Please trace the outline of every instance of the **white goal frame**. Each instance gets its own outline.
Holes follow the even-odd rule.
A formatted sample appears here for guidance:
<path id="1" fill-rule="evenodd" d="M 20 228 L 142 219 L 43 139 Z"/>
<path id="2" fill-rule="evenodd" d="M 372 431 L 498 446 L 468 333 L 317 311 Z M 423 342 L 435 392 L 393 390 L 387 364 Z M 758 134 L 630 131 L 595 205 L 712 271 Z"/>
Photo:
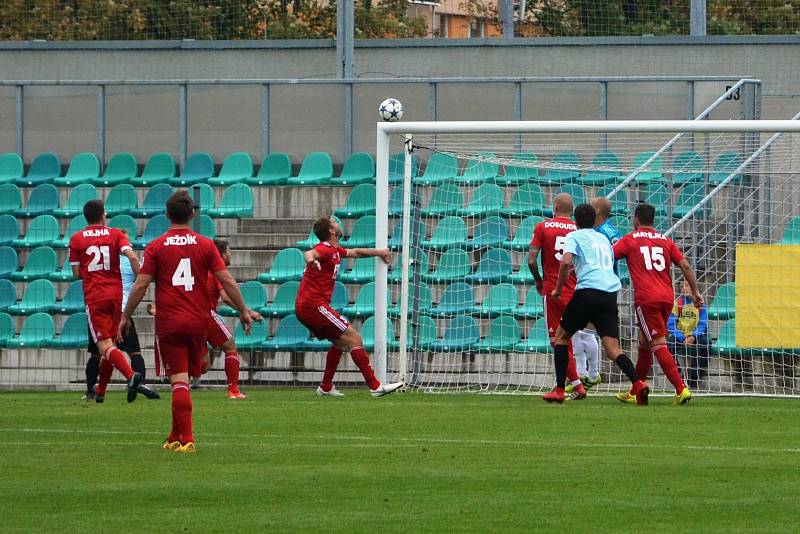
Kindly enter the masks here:
<path id="1" fill-rule="evenodd" d="M 638 121 L 624 120 L 589 121 L 445 121 L 377 122 L 376 155 L 376 248 L 386 248 L 388 244 L 388 223 L 390 135 L 404 135 L 407 140 L 414 134 L 542 133 L 667 133 L 720 132 L 745 133 L 749 132 L 800 133 L 800 120 L 644 120 Z M 374 367 L 379 380 L 385 381 L 388 367 L 387 334 L 385 317 L 387 317 L 388 267 L 382 262 L 376 262 L 375 297 Z M 409 220 L 411 203 L 411 156 L 406 152 L 405 176 L 403 184 L 404 192 L 403 220 Z M 406 334 L 403 320 L 401 324 L 400 339 L 399 380 L 405 381 L 407 368 L 406 347 Z M 409 258 L 405 253 L 402 263 L 403 274 L 399 299 L 404 312 L 407 305 Z M 410 224 L 403 224 L 403 251 L 408 249 L 410 238 Z"/>

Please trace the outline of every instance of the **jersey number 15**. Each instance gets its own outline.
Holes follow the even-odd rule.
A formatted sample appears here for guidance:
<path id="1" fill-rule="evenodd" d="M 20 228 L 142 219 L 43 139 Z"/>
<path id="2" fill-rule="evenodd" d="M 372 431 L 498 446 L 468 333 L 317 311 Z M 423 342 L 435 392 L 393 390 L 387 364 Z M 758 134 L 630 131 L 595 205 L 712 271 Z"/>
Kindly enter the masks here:
<path id="1" fill-rule="evenodd" d="M 653 247 L 643 246 L 639 248 L 644 258 L 646 270 L 664 271 L 666 267 L 666 261 L 664 256 L 662 247 Z"/>

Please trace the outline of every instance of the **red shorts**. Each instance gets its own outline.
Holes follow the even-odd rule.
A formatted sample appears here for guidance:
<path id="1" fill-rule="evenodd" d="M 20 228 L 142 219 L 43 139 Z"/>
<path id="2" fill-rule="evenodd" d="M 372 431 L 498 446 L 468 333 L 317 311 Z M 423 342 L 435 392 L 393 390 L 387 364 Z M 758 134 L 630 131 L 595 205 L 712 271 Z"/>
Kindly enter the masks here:
<path id="1" fill-rule="evenodd" d="M 216 348 L 221 346 L 232 337 L 230 332 L 225 324 L 223 319 L 218 315 L 216 311 L 211 310 L 211 317 L 209 321 L 207 332 L 207 341 L 211 346 Z"/>
<path id="2" fill-rule="evenodd" d="M 159 355 L 165 367 L 166 375 L 169 376 L 180 373 L 187 373 L 193 377 L 202 376 L 204 357 L 207 352 L 205 335 L 199 334 L 167 333 L 157 335 L 157 342 Z"/>
<path id="3" fill-rule="evenodd" d="M 635 306 L 636 317 L 640 330 L 649 343 L 657 337 L 667 336 L 667 323 L 673 308 L 673 304 L 666 302 L 653 302 Z"/>
<path id="4" fill-rule="evenodd" d="M 567 304 L 571 298 L 572 294 L 566 295 L 562 293 L 560 299 L 555 299 L 550 295 L 550 291 L 546 291 L 543 297 L 544 301 L 545 320 L 548 332 L 551 342 L 554 341 L 556 332 L 560 324 L 561 319 Z"/>
<path id="5" fill-rule="evenodd" d="M 120 298 L 116 300 L 107 300 L 86 305 L 86 311 L 89 329 L 95 343 L 105 339 L 116 339 L 122 312 L 122 302 Z"/>
<path id="6" fill-rule="evenodd" d="M 318 307 L 300 307 L 296 308 L 296 315 L 300 322 L 308 328 L 314 336 L 320 339 L 334 340 L 338 339 L 349 326 L 348 320 L 330 307 L 331 306 L 321 305 Z"/>

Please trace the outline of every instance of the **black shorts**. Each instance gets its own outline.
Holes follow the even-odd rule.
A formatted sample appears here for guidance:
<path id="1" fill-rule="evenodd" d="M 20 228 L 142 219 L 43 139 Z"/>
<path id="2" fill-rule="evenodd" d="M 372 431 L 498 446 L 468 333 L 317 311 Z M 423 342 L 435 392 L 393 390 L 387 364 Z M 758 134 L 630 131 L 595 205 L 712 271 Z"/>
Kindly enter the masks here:
<path id="1" fill-rule="evenodd" d="M 136 328 L 135 323 L 132 318 L 130 321 L 130 327 L 122 342 L 116 344 L 118 348 L 129 355 L 134 354 L 141 354 L 141 348 Z M 99 356 L 99 351 L 90 333 L 89 337 L 88 350 L 93 356 Z"/>
<path id="2" fill-rule="evenodd" d="M 617 301 L 617 292 L 607 292 L 591 289 L 576 290 L 571 300 L 567 305 L 560 322 L 560 326 L 571 336 L 576 332 L 585 328 L 588 323 L 592 323 L 600 337 L 611 337 L 619 339 L 619 319 Z"/>

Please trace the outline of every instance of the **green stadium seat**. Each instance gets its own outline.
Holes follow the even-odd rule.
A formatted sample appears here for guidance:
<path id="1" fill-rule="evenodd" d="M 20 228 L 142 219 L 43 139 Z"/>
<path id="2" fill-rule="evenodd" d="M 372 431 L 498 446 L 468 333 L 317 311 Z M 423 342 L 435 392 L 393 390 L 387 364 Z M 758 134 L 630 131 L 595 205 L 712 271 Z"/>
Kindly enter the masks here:
<path id="1" fill-rule="evenodd" d="M 627 216 L 631 211 L 627 189 L 622 189 L 609 199 L 612 204 L 612 214 L 617 215 L 623 215 Z M 608 197 L 616 186 L 612 184 L 599 188 L 596 194 L 597 197 Z"/>
<path id="2" fill-rule="evenodd" d="M 552 352 L 545 318 L 538 318 L 529 331 L 526 339 L 517 344 L 516 350 L 520 352 L 528 352 L 545 353 Z"/>
<path id="3" fill-rule="evenodd" d="M 288 248 L 280 251 L 273 260 L 271 267 L 269 271 L 258 275 L 258 281 L 272 284 L 290 281 L 299 281 L 305 268 L 305 262 L 302 251 L 295 248 Z"/>
<path id="4" fill-rule="evenodd" d="M 539 177 L 539 181 L 548 184 L 564 184 L 575 181 L 580 175 L 579 167 L 581 162 L 577 153 L 570 151 L 556 153 L 550 163 L 554 168 L 547 168 L 545 174 Z"/>
<path id="5" fill-rule="evenodd" d="M 140 187 L 150 187 L 157 184 L 167 183 L 175 177 L 176 167 L 175 161 L 172 155 L 164 152 L 152 154 L 147 161 L 142 172 L 141 176 L 132 178 L 129 183 L 132 185 Z"/>
<path id="6" fill-rule="evenodd" d="M 333 175 L 333 162 L 330 154 L 323 152 L 314 152 L 306 156 L 296 177 L 291 177 L 286 181 L 290 185 L 329 185 Z"/>
<path id="7" fill-rule="evenodd" d="M 218 207 L 206 210 L 209 216 L 216 218 L 244 218 L 253 216 L 253 194 L 251 188 L 247 184 L 239 183 L 230 186 L 224 192 Z"/>
<path id="8" fill-rule="evenodd" d="M 420 214 L 427 217 L 437 216 L 454 215 L 463 207 L 463 195 L 459 187 L 453 184 L 441 184 L 432 193 L 428 204 L 425 208 L 421 209 Z"/>
<path id="9" fill-rule="evenodd" d="M 527 259 L 522 261 L 518 271 L 513 273 L 508 277 L 508 281 L 516 285 L 530 285 L 534 284 L 534 280 L 527 263 Z M 541 253 L 537 257 L 537 263 L 540 273 L 542 272 L 541 261 Z"/>
<path id="10" fill-rule="evenodd" d="M 592 160 L 591 166 L 597 168 L 591 168 L 584 174 L 578 178 L 578 183 L 582 185 L 593 186 L 601 186 L 618 181 L 621 177 L 621 165 L 619 157 L 616 153 L 609 151 L 597 153 Z"/>
<path id="11" fill-rule="evenodd" d="M 499 166 L 495 163 L 479 159 L 473 160 L 468 160 L 462 173 L 455 177 L 455 182 L 463 184 L 474 184 L 492 181 L 499 176 Z M 495 154 L 489 153 L 478 153 L 485 158 L 496 158 Z"/>
<path id="12" fill-rule="evenodd" d="M 517 228 L 512 239 L 504 242 L 501 246 L 506 249 L 518 251 L 526 251 L 529 249 L 535 227 L 538 223 L 544 221 L 544 220 L 541 216 L 531 215 L 522 220 L 520 224 Z"/>
<path id="13" fill-rule="evenodd" d="M 216 224 L 212 218 L 205 214 L 201 214 L 194 218 L 192 222 L 196 232 L 210 239 L 215 239 L 217 235 L 216 230 Z"/>
<path id="14" fill-rule="evenodd" d="M 51 183 L 57 178 L 61 176 L 61 163 L 59 158 L 56 154 L 50 153 L 41 153 L 32 162 L 28 171 L 28 175 L 15 181 L 16 185 L 23 186 L 35 186 L 44 183 Z"/>
<path id="15" fill-rule="evenodd" d="M 71 218 L 82 214 L 84 205 L 90 200 L 98 199 L 99 195 L 94 185 L 86 183 L 75 186 L 71 191 L 66 206 L 53 210 L 53 215 L 59 218 Z"/>
<path id="16" fill-rule="evenodd" d="M 105 202 L 105 206 L 106 214 L 112 217 L 119 214 L 126 214 L 137 208 L 138 198 L 136 191 L 130 184 L 120 184 L 113 187 L 109 192 Z"/>
<path id="17" fill-rule="evenodd" d="M 422 185 L 433 185 L 454 180 L 458 173 L 458 161 L 452 156 L 441 153 L 435 153 L 427 163 L 424 173 L 420 176 L 413 178 L 415 182 Z"/>
<path id="18" fill-rule="evenodd" d="M 482 248 L 502 246 L 509 238 L 509 229 L 508 222 L 501 217 L 494 215 L 481 220 L 475 228 L 473 238 L 468 240 L 465 245 L 468 250 L 474 250 Z"/>
<path id="19" fill-rule="evenodd" d="M 368 351 L 373 351 L 375 346 L 375 336 L 374 315 L 366 319 L 362 325 L 360 331 L 362 338 L 364 348 Z M 386 335 L 387 345 L 394 341 L 396 337 L 392 321 L 386 319 Z"/>
<path id="20" fill-rule="evenodd" d="M 569 194 L 573 200 L 573 205 L 576 206 L 583 203 L 586 203 L 586 195 L 583 186 L 576 184 L 565 184 L 558 188 L 556 194 L 565 193 Z M 547 209 L 548 214 L 552 214 L 552 207 Z"/>
<path id="21" fill-rule="evenodd" d="M 12 183 L 4 183 L 0 185 L 0 214 L 7 214 L 12 215 L 22 208 L 22 195 L 20 189 Z"/>
<path id="22" fill-rule="evenodd" d="M 466 276 L 471 274 L 472 261 L 468 253 L 459 248 L 450 248 L 444 252 L 440 258 L 437 265 L 434 270 L 430 272 L 422 271 L 421 276 L 424 281 L 434 283 L 441 283 L 459 280 L 464 280 Z"/>
<path id="23" fill-rule="evenodd" d="M 421 348 L 429 346 L 437 340 L 437 329 L 435 320 L 427 316 L 421 315 L 416 318 L 418 323 L 414 324 L 410 323 L 407 332 L 407 347 L 417 346 Z M 390 350 L 399 350 L 399 340 L 388 339 L 388 346 Z M 415 336 L 419 337 L 415 341 Z"/>
<path id="24" fill-rule="evenodd" d="M 52 342 L 55 332 L 55 327 L 53 319 L 49 314 L 39 312 L 32 315 L 26 319 L 20 332 L 20 334 L 9 339 L 6 343 L 6 348 L 39 348 L 49 346 Z"/>
<path id="25" fill-rule="evenodd" d="M 135 248 L 144 248 L 153 240 L 164 234 L 169 229 L 170 224 L 165 215 L 156 215 L 148 220 L 141 237 L 130 240 Z"/>
<path id="26" fill-rule="evenodd" d="M 292 162 L 287 153 L 271 153 L 263 161 L 257 175 L 246 180 L 247 184 L 253 186 L 285 185 L 292 174 Z"/>
<path id="27" fill-rule="evenodd" d="M 784 229 L 780 244 L 790 244 L 795 245 L 800 244 L 800 216 L 795 216 L 789 221 Z M 2 220 L 1 216 L 0 220 Z"/>
<path id="28" fill-rule="evenodd" d="M 622 236 L 626 235 L 633 231 L 631 220 L 629 217 L 619 216 L 612 216 L 609 220 L 617 229 Z"/>
<path id="29" fill-rule="evenodd" d="M 113 216 L 107 223 L 110 228 L 114 228 L 122 230 L 132 242 L 137 236 L 137 228 L 136 221 L 130 215 L 124 214 Z"/>
<path id="30" fill-rule="evenodd" d="M 374 183 L 376 178 L 376 171 L 374 157 L 368 153 L 358 152 L 349 156 L 345 162 L 343 168 L 339 177 L 335 177 L 331 179 L 331 183 L 335 185 L 354 185 L 359 184 Z"/>
<path id="31" fill-rule="evenodd" d="M 266 340 L 261 344 L 261 349 L 269 351 L 288 351 L 303 350 L 309 339 L 310 334 L 307 328 L 299 321 L 295 315 L 288 315 L 281 320 L 273 338 Z"/>
<path id="32" fill-rule="evenodd" d="M 0 279 L 0 310 L 5 311 L 11 306 L 16 305 L 17 301 L 16 289 L 16 285 L 8 279 Z"/>
<path id="33" fill-rule="evenodd" d="M 389 161 L 389 184 L 402 184 L 404 180 L 405 158 L 405 153 L 403 152 L 392 154 Z M 420 166 L 420 162 L 416 155 L 412 155 L 412 164 L 411 175 L 412 179 L 417 177 L 419 174 Z"/>
<path id="34" fill-rule="evenodd" d="M 509 283 L 503 283 L 491 286 L 488 293 L 480 305 L 476 305 L 473 309 L 473 314 L 485 317 L 494 317 L 513 312 L 518 307 L 519 301 L 516 287 Z"/>
<path id="35" fill-rule="evenodd" d="M 459 217 L 448 216 L 438 222 L 430 239 L 422 239 L 421 246 L 428 249 L 437 250 L 443 250 L 453 246 L 464 244 L 467 240 L 467 228 L 464 220 Z"/>
<path id="36" fill-rule="evenodd" d="M 668 211 L 670 204 L 670 195 L 665 184 L 652 183 L 645 186 L 644 197 L 644 202 L 652 205 L 655 207 L 657 215 L 665 215 Z"/>
<path id="37" fill-rule="evenodd" d="M 194 200 L 196 205 L 198 205 L 201 212 L 205 213 L 216 208 L 216 202 L 215 193 L 212 187 L 205 183 L 198 183 L 191 185 L 187 190 Z"/>
<path id="38" fill-rule="evenodd" d="M 77 232 L 83 230 L 88 224 L 84 216 L 81 214 L 72 218 L 68 224 L 65 234 L 60 238 L 52 243 L 52 246 L 56 248 L 68 248 L 71 237 Z"/>
<path id="39" fill-rule="evenodd" d="M 0 215 L 0 245 L 11 245 L 20 236 L 20 232 L 18 220 L 13 215 Z"/>
<path id="40" fill-rule="evenodd" d="M 721 327 L 718 338 L 713 344 L 711 350 L 712 353 L 718 355 L 728 355 L 737 354 L 739 350 L 736 345 L 735 324 L 735 319 L 732 319 L 725 322 Z"/>
<path id="41" fill-rule="evenodd" d="M 708 178 L 711 185 L 718 185 L 723 181 L 741 165 L 742 161 L 738 153 L 732 152 L 722 152 L 715 159 L 712 166 L 712 171 Z M 741 175 L 737 175 L 733 181 L 737 181 L 740 179 Z"/>
<path id="42" fill-rule="evenodd" d="M 636 175 L 635 179 L 637 183 L 644 184 L 665 180 L 663 171 L 664 165 L 664 160 L 660 154 L 642 171 Z M 632 168 L 637 169 L 656 153 L 648 150 L 640 153 L 635 156 L 632 162 Z"/>
<path id="43" fill-rule="evenodd" d="M 672 218 L 680 218 L 684 216 L 705 197 L 705 185 L 702 183 L 687 183 L 681 190 L 672 213 Z M 697 219 L 702 219 L 706 218 L 709 212 L 706 205 L 695 213 L 693 217 Z"/>
<path id="44" fill-rule="evenodd" d="M 62 300 L 56 303 L 47 310 L 52 314 L 71 314 L 79 312 L 85 309 L 82 280 L 76 280 L 70 284 Z"/>
<path id="45" fill-rule="evenodd" d="M 319 240 L 313 232 L 313 227 L 307 238 L 303 240 L 296 242 L 295 247 L 303 250 L 307 250 L 312 248 L 318 244 Z M 335 220 L 340 227 L 342 227 L 341 220 L 335 215 L 330 216 Z"/>
<path id="46" fill-rule="evenodd" d="M 5 313 L 0 313 L 0 347 L 5 347 L 8 340 L 12 338 L 15 334 L 15 327 L 14 320 L 9 314 Z"/>
<path id="47" fill-rule="evenodd" d="M 447 327 L 441 340 L 437 340 L 422 348 L 436 353 L 469 351 L 474 348 L 479 339 L 479 330 L 478 325 L 474 318 L 462 315 L 451 320 Z"/>
<path id="48" fill-rule="evenodd" d="M 345 218 L 357 218 L 366 215 L 375 215 L 376 201 L 376 187 L 371 184 L 361 184 L 353 188 L 347 200 L 344 208 L 335 209 L 335 215 Z M 397 188 L 400 192 L 402 196 L 402 188 Z"/>
<path id="49" fill-rule="evenodd" d="M 438 317 L 452 316 L 471 313 L 475 305 L 473 290 L 472 286 L 464 282 L 454 282 L 445 288 L 436 304 L 431 306 L 428 312 L 431 316 Z"/>
<path id="50" fill-rule="evenodd" d="M 31 191 L 28 201 L 27 206 L 17 209 L 14 213 L 17 217 L 30 218 L 36 217 L 40 215 L 51 214 L 59 207 L 60 198 L 57 188 L 51 184 L 40 184 Z"/>
<path id="51" fill-rule="evenodd" d="M 236 152 L 227 156 L 224 160 L 218 176 L 209 178 L 208 183 L 211 187 L 227 186 L 235 184 L 243 183 L 248 179 L 254 177 L 254 169 L 252 159 L 250 155 L 244 152 Z"/>
<path id="52" fill-rule="evenodd" d="M 708 308 L 708 318 L 712 320 L 718 320 L 723 321 L 735 318 L 735 282 L 727 282 L 718 287 L 715 295 Z"/>
<path id="53" fill-rule="evenodd" d="M 433 301 L 432 296 L 432 292 L 429 285 L 421 281 L 418 286 L 410 286 L 408 294 L 408 314 L 411 315 L 413 311 L 417 287 L 419 288 L 417 304 L 416 307 L 418 312 L 425 314 L 429 312 Z M 398 301 L 388 308 L 387 312 L 390 317 L 398 317 L 401 315 L 400 304 L 400 298 L 398 293 Z"/>
<path id="54" fill-rule="evenodd" d="M 121 184 L 128 184 L 130 181 L 138 176 L 138 162 L 135 156 L 130 153 L 125 152 L 116 154 L 110 159 L 102 176 L 93 179 L 92 183 L 98 186 L 111 187 Z"/>
<path id="55" fill-rule="evenodd" d="M 362 286 L 353 304 L 344 307 L 343 314 L 349 317 L 365 317 L 374 314 L 375 292 L 375 282 L 370 282 Z M 387 309 L 390 305 L 389 295 L 387 292 Z"/>
<path id="56" fill-rule="evenodd" d="M 32 248 L 44 245 L 50 245 L 60 238 L 60 229 L 58 221 L 51 215 L 40 215 L 31 221 L 24 237 L 13 240 L 12 245 L 17 248 Z"/>
<path id="57" fill-rule="evenodd" d="M 394 225 L 388 241 L 387 245 L 391 250 L 400 251 L 402 248 L 402 242 L 403 220 L 399 218 Z M 412 232 L 410 236 L 410 244 L 418 243 L 425 238 L 426 225 L 420 220 L 418 220 L 416 233 Z"/>
<path id="58" fill-rule="evenodd" d="M 46 311 L 52 308 L 55 304 L 55 289 L 52 282 L 46 279 L 38 279 L 29 283 L 19 303 L 9 307 L 7 311 L 13 315 L 29 315 L 33 313 Z"/>
<path id="59" fill-rule="evenodd" d="M 392 269 L 388 275 L 388 283 L 401 283 L 401 275 L 402 269 L 401 264 L 402 258 L 402 254 L 395 254 L 395 262 Z M 418 252 L 420 255 L 421 273 L 429 273 L 429 262 L 427 254 L 423 250 L 419 249 Z M 409 280 L 413 282 L 413 277 L 417 266 L 413 260 L 413 255 L 409 268 Z"/>
<path id="60" fill-rule="evenodd" d="M 500 316 L 491 321 L 487 335 L 476 344 L 476 349 L 482 353 L 488 353 L 507 352 L 514 351 L 521 339 L 521 329 L 519 324 L 515 318 L 510 316 Z"/>
<path id="61" fill-rule="evenodd" d="M 349 237 L 341 242 L 341 246 L 345 248 L 371 248 L 375 246 L 376 232 L 375 228 L 376 220 L 375 216 L 370 215 L 359 218 L 356 222 Z"/>
<path id="62" fill-rule="evenodd" d="M 296 281 L 290 281 L 284 283 L 279 286 L 272 301 L 261 308 L 261 313 L 266 317 L 282 317 L 294 313 L 295 307 L 295 300 L 300 283 Z"/>
<path id="63" fill-rule="evenodd" d="M 388 211 L 389 217 L 398 217 L 402 215 L 403 211 L 403 206 L 404 192 L 402 187 L 398 186 L 391 189 L 388 204 Z M 412 214 L 414 208 L 412 204 L 411 210 Z"/>
<path id="64" fill-rule="evenodd" d="M 349 298 L 348 294 L 347 289 L 343 283 L 337 280 L 334 284 L 334 289 L 332 294 L 331 303 L 331 307 L 335 310 L 341 313 L 344 308 L 349 304 Z"/>
<path id="65" fill-rule="evenodd" d="M 263 309 L 266 305 L 266 291 L 263 285 L 257 281 L 247 281 L 239 285 L 245 303 L 250 309 L 255 310 Z M 217 311 L 219 315 L 231 317 L 239 317 L 239 312 L 230 306 L 224 305 L 220 305 Z"/>
<path id="66" fill-rule="evenodd" d="M 64 177 L 56 177 L 53 181 L 54 185 L 61 187 L 73 187 L 77 185 L 86 184 L 98 179 L 101 167 L 100 162 L 94 153 L 84 152 L 74 156 Z"/>
<path id="67" fill-rule="evenodd" d="M 88 322 L 86 313 L 82 312 L 70 315 L 64 323 L 60 335 L 51 341 L 50 346 L 54 348 L 86 348 L 88 344 Z"/>
<path id="68" fill-rule="evenodd" d="M 242 325 L 237 321 L 234 330 L 234 339 L 238 350 L 256 350 L 260 349 L 263 343 L 267 340 L 269 331 L 267 322 L 263 321 L 253 324 L 249 335 L 246 334 Z"/>
<path id="69" fill-rule="evenodd" d="M 496 283 L 508 280 L 512 273 L 512 264 L 510 252 L 501 248 L 493 248 L 486 251 L 483 255 L 474 273 L 467 275 L 464 279 L 469 282 L 480 283 Z"/>
<path id="70" fill-rule="evenodd" d="M 352 269 L 345 272 L 340 272 L 339 278 L 343 283 L 357 284 L 369 282 L 375 280 L 376 258 L 372 257 L 367 258 L 357 258 Z"/>
<path id="71" fill-rule="evenodd" d="M 128 214 L 133 217 L 142 218 L 149 218 L 160 214 L 164 214 L 166 210 L 166 201 L 171 196 L 174 191 L 171 185 L 165 183 L 159 183 L 152 186 L 148 189 L 142 204 L 142 206 L 128 210 Z"/>
<path id="72" fill-rule="evenodd" d="M 547 210 L 545 203 L 545 198 L 540 185 L 531 183 L 521 185 L 514 193 L 509 203 L 508 207 L 501 209 L 501 214 L 516 217 L 530 215 L 543 215 Z"/>
<path id="73" fill-rule="evenodd" d="M 75 280 L 76 278 L 73 274 L 68 255 L 64 259 L 61 269 L 52 271 L 47 277 L 50 280 L 54 282 L 69 282 Z"/>
<path id="74" fill-rule="evenodd" d="M 531 318 L 542 317 L 544 314 L 544 309 L 543 298 L 538 292 L 537 288 L 534 286 L 529 288 L 526 294 L 525 302 L 513 310 L 513 315 L 519 318 L 527 319 Z M 523 266 L 520 268 L 525 268 L 528 266 Z"/>
<path id="75" fill-rule="evenodd" d="M 212 156 L 205 152 L 198 152 L 190 155 L 185 162 L 180 175 L 169 180 L 169 183 L 174 186 L 187 186 L 199 183 L 204 183 L 214 176 L 215 168 L 214 160 Z"/>
<path id="76" fill-rule="evenodd" d="M 18 256 L 16 250 L 8 246 L 0 246 L 0 278 L 8 278 L 18 270 Z"/>
<path id="77" fill-rule="evenodd" d="M 504 175 L 499 176 L 495 179 L 496 183 L 507 185 L 520 185 L 537 180 L 539 176 L 539 169 L 535 167 L 519 166 L 506 166 Z M 538 158 L 535 154 L 527 152 L 513 154 L 513 159 L 522 162 L 528 162 L 532 165 L 538 164 Z"/>
<path id="78" fill-rule="evenodd" d="M 673 185 L 681 185 L 696 182 L 702 182 L 704 179 L 704 170 L 706 165 L 704 159 L 697 152 L 691 151 L 684 151 L 676 156 L 673 163 Z"/>
<path id="79" fill-rule="evenodd" d="M 502 190 L 498 185 L 494 184 L 484 183 L 475 189 L 469 202 L 466 207 L 459 209 L 457 213 L 462 216 L 471 217 L 477 217 L 490 214 L 500 213 L 504 206 L 504 195 Z"/>
<path id="80" fill-rule="evenodd" d="M 11 183 L 17 183 L 22 179 L 24 170 L 24 163 L 21 157 L 15 153 L 5 153 L 0 155 L 0 184 Z"/>

